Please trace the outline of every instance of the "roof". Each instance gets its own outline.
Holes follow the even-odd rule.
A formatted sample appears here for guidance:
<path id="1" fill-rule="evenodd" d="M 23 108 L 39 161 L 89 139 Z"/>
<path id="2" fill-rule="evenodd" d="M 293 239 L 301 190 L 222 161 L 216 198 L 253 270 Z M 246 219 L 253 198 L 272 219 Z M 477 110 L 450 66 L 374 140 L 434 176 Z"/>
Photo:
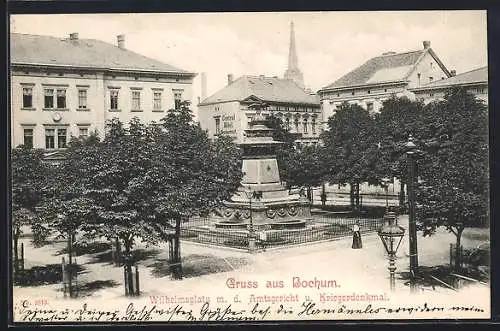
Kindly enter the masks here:
<path id="1" fill-rule="evenodd" d="M 453 86 L 467 85 L 476 84 L 488 84 L 488 67 L 486 66 L 479 68 L 473 70 L 456 75 L 445 79 L 439 80 L 433 82 L 417 88 L 411 90 L 422 90 L 443 88 L 447 88 Z"/>
<path id="2" fill-rule="evenodd" d="M 141 55 L 134 52 L 99 40 L 91 39 L 84 39 L 70 40 L 70 38 L 62 38 L 47 36 L 12 33 L 10 42 L 11 50 L 11 63 L 16 64 L 27 64 L 61 66 L 70 66 L 101 69 L 116 70 L 128 70 L 147 71 L 180 73 L 191 74 L 184 70 Z"/>
<path id="3" fill-rule="evenodd" d="M 323 90 L 359 86 L 375 84 L 399 82 L 405 81 L 426 53 L 428 52 L 435 58 L 437 63 L 442 67 L 445 72 L 448 72 L 431 48 L 424 49 L 400 53 L 391 52 L 385 53 L 379 56 L 372 58 L 360 66 L 343 76 L 333 83 L 321 89 Z"/>
<path id="4" fill-rule="evenodd" d="M 200 104 L 201 105 L 232 101 L 243 101 L 252 96 L 267 102 L 295 103 L 298 104 L 312 104 L 320 106 L 319 96 L 310 94 L 300 87 L 292 80 L 273 77 L 243 75 L 211 96 L 203 100 Z"/>

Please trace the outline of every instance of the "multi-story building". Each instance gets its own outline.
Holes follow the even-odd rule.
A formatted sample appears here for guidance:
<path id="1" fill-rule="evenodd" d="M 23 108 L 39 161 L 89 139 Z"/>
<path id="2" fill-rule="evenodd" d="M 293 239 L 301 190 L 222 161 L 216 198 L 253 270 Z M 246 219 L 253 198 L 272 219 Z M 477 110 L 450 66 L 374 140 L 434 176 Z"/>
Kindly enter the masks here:
<path id="1" fill-rule="evenodd" d="M 126 49 L 124 35 L 117 36 L 117 46 L 97 40 L 79 38 L 77 33 L 73 33 L 67 38 L 21 34 L 11 34 L 11 139 L 12 148 L 23 144 L 35 148 L 43 148 L 51 152 L 66 148 L 71 136 L 85 136 L 95 129 L 102 138 L 105 133 L 105 124 L 108 119 L 118 118 L 126 124 L 134 117 L 138 117 L 142 122 L 158 121 L 165 116 L 167 110 L 179 106 L 182 100 L 192 100 L 192 84 L 195 74 L 146 57 Z"/>
<path id="2" fill-rule="evenodd" d="M 394 95 L 399 96 L 407 96 L 413 99 L 414 95 L 408 90 L 451 77 L 455 72 L 447 69 L 430 46 L 430 41 L 423 41 L 423 49 L 403 53 L 387 52 L 370 60 L 343 76 L 333 83 L 319 90 L 320 98 L 325 121 L 334 114 L 343 102 L 357 103 L 371 112 L 378 112 L 384 101 Z"/>
<path id="3" fill-rule="evenodd" d="M 291 80 L 261 76 L 243 76 L 233 81 L 230 74 L 227 86 L 206 99 L 199 106 L 199 118 L 201 127 L 208 131 L 210 138 L 222 134 L 234 137 L 236 144 L 244 141 L 244 131 L 257 110 L 248 108 L 252 104 L 258 102 L 267 104 L 267 108 L 261 113 L 266 116 L 271 114 L 281 119 L 286 128 L 292 133 L 297 133 L 299 137 L 298 142 L 306 144 L 318 142 L 322 120 L 320 106 L 315 95 L 307 93 Z"/>
<path id="4" fill-rule="evenodd" d="M 417 99 L 423 100 L 425 104 L 435 100 L 440 100 L 444 98 L 446 92 L 455 87 L 461 87 L 466 88 L 467 91 L 472 94 L 478 99 L 488 104 L 488 67 L 482 67 L 466 72 L 462 73 L 446 79 L 433 82 L 423 86 L 411 89 Z"/>
<path id="5" fill-rule="evenodd" d="M 298 62 L 293 25 L 291 24 L 288 66 L 283 78 L 261 76 L 250 76 L 246 75 L 234 80 L 232 74 L 228 75 L 228 84 L 211 96 L 201 101 L 198 106 L 198 116 L 201 127 L 207 130 L 211 138 L 220 134 L 232 136 L 237 144 L 244 140 L 244 132 L 255 113 L 255 109 L 249 109 L 249 105 L 257 102 L 267 104 L 267 109 L 262 112 L 264 116 L 271 115 L 280 118 L 285 126 L 291 133 L 295 133 L 298 138 L 296 143 L 303 144 L 315 144 L 319 142 L 319 136 L 322 130 L 323 119 L 318 96 L 312 93 L 304 88 L 303 76 L 298 66 Z"/>

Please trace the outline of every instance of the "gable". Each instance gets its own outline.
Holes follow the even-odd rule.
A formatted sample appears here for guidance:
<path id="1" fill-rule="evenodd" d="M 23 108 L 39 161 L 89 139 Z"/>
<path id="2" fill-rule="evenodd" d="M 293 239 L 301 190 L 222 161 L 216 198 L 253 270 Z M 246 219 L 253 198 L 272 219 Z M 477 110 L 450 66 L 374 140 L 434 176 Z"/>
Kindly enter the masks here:
<path id="1" fill-rule="evenodd" d="M 422 58 L 409 75 L 407 79 L 409 82 L 408 87 L 411 88 L 418 87 L 450 77 L 451 75 L 441 62 L 437 57 L 434 52 L 427 52 Z"/>

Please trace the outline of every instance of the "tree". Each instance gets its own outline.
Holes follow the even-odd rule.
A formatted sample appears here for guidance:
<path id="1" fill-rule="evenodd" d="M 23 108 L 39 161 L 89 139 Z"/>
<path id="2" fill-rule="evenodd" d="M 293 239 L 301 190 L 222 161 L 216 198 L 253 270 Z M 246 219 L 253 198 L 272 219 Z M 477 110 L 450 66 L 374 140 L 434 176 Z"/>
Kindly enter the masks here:
<path id="1" fill-rule="evenodd" d="M 291 155 L 295 152 L 296 148 L 295 140 L 297 139 L 297 135 L 289 132 L 289 128 L 285 127 L 281 119 L 271 114 L 267 118 L 267 124 L 269 128 L 273 129 L 273 139 L 283 143 L 278 148 L 276 154 L 280 176 L 280 180 L 286 183 L 287 188 L 291 188 L 293 179 L 292 171 L 289 161 L 293 159 Z"/>
<path id="2" fill-rule="evenodd" d="M 150 198 L 154 208 L 157 229 L 174 225 L 174 231 L 173 274 L 174 278 L 182 278 L 182 271 L 180 249 L 180 234 L 181 224 L 194 215 L 206 214 L 215 210 L 224 201 L 229 199 L 239 187 L 242 176 L 241 167 L 241 153 L 228 137 L 218 137 L 213 143 L 204 131 L 192 121 L 193 115 L 185 102 L 179 110 L 170 110 L 165 118 L 161 122 L 160 126 L 162 130 L 158 136 L 156 153 L 152 156 L 153 166 L 152 178 L 162 178 L 162 184 L 156 186 L 157 192 Z"/>
<path id="3" fill-rule="evenodd" d="M 394 96 L 384 102 L 382 107 L 379 113 L 375 115 L 375 125 L 377 133 L 374 140 L 379 150 L 379 159 L 376 165 L 377 167 L 376 172 L 380 174 L 380 178 L 397 178 L 401 181 L 400 205 L 404 204 L 404 184 L 406 181 L 407 173 L 406 169 L 405 146 L 411 134 L 417 142 L 426 135 L 427 126 L 423 125 L 423 120 L 426 116 L 423 103 L 419 101 L 413 101 L 405 97 L 397 98 Z"/>
<path id="4" fill-rule="evenodd" d="M 323 148 L 319 146 L 313 145 L 311 146 L 302 146 L 299 148 L 295 149 L 284 155 L 282 162 L 286 164 L 286 177 L 284 178 L 289 186 L 293 186 L 306 187 L 310 199 L 312 200 L 312 187 L 317 186 L 322 184 L 322 179 L 325 174 L 324 160 L 323 153 Z"/>
<path id="5" fill-rule="evenodd" d="M 85 196 L 86 188 L 91 177 L 93 168 L 96 163 L 97 150 L 100 140 L 95 131 L 87 138 L 72 138 L 65 153 L 65 159 L 59 164 L 50 165 L 50 174 L 47 178 L 48 189 L 39 208 L 39 215 L 43 222 L 40 226 L 46 233 L 55 232 L 58 237 L 67 238 L 68 266 L 67 264 L 69 296 L 73 296 L 72 280 L 76 269 L 73 264 L 73 246 L 75 242 L 77 232 L 81 231 L 85 234 L 93 233 L 90 228 L 93 224 L 89 221 L 92 217 L 93 201 Z"/>
<path id="6" fill-rule="evenodd" d="M 181 224 L 194 215 L 205 214 L 218 206 L 220 202 L 231 197 L 238 187 L 242 176 L 239 150 L 228 138 L 222 137 L 212 142 L 201 128 L 192 121 L 192 114 L 185 102 L 179 109 L 169 110 L 165 118 L 159 123 L 143 124 L 137 119 L 132 119 L 127 128 L 118 120 L 114 120 L 109 123 L 107 135 L 97 150 L 98 157 L 85 195 L 93 201 L 94 222 L 100 227 L 100 233 L 106 237 L 115 236 L 122 241 L 125 252 L 125 269 L 131 281 L 132 248 L 136 239 L 155 244 L 165 241 L 174 240 L 173 250 L 172 271 L 174 278 L 182 278 L 180 247 L 180 236 Z M 132 290 L 132 283 L 127 286 Z"/>
<path id="7" fill-rule="evenodd" d="M 22 233 L 22 227 L 27 225 L 36 230 L 39 224 L 39 219 L 37 215 L 37 208 L 40 204 L 46 191 L 46 179 L 48 176 L 47 167 L 43 160 L 44 157 L 43 150 L 33 149 L 23 146 L 12 149 L 11 158 L 12 180 L 12 219 L 13 241 L 13 248 L 14 270 L 17 275 L 19 258 L 18 253 L 18 242 L 19 238 Z"/>
<path id="8" fill-rule="evenodd" d="M 380 181 L 380 174 L 376 171 L 381 153 L 377 146 L 375 137 L 377 136 L 373 119 L 367 110 L 358 105 L 344 103 L 328 121 L 329 130 L 325 131 L 322 135 L 324 146 L 325 163 L 327 172 L 325 179 L 331 183 L 344 184 L 350 184 L 351 190 L 351 206 L 354 210 L 359 211 L 360 204 L 359 197 L 359 184 L 366 181 L 370 184 L 378 184 Z"/>
<path id="9" fill-rule="evenodd" d="M 419 224 L 425 235 L 433 234 L 438 226 L 443 226 L 456 236 L 456 248 L 460 247 L 463 230 L 467 227 L 479 226 L 486 223 L 488 219 L 489 194 L 488 161 L 488 111 L 485 105 L 463 89 L 459 88 L 453 90 L 446 95 L 444 101 L 433 103 L 427 106 L 428 113 L 426 126 L 429 130 L 421 147 L 425 152 L 418 168 L 423 184 L 417 189 L 417 196 Z M 459 253 L 455 255 L 460 259 Z"/>

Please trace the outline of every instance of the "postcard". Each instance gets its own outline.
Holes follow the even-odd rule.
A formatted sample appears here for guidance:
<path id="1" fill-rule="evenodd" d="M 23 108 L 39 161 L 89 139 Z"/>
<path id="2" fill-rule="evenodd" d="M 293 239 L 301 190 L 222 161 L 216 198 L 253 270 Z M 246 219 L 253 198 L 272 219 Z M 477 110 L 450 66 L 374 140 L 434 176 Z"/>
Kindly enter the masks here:
<path id="1" fill-rule="evenodd" d="M 10 16 L 11 162 L 11 267 L 12 323 L 19 324 L 126 322 L 253 322 L 315 320 L 490 319 L 490 276 L 488 86 L 486 11 L 441 11 L 266 12 L 81 14 L 18 14 Z"/>

